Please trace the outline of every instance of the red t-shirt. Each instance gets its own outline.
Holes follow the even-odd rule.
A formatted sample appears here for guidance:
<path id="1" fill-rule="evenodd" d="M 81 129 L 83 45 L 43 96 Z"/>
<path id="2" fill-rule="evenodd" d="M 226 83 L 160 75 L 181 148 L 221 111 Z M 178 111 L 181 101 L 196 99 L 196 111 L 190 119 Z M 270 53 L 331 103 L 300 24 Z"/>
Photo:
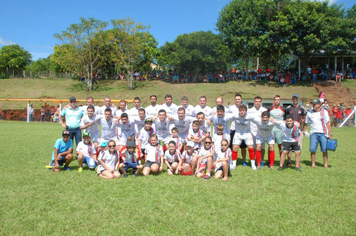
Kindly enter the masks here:
<path id="1" fill-rule="evenodd" d="M 338 111 L 335 116 L 336 116 L 337 119 L 342 119 L 343 110 L 342 112 L 342 110 L 338 110 Z"/>
<path id="2" fill-rule="evenodd" d="M 351 114 L 352 110 L 353 109 L 345 109 L 345 116 L 347 117 Z"/>

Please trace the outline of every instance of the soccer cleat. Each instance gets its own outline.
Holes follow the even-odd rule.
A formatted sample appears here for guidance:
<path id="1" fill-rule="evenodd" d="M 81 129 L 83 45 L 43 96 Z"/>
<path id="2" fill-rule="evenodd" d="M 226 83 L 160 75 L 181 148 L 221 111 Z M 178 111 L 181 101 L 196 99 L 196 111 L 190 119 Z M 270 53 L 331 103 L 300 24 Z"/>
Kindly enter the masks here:
<path id="1" fill-rule="evenodd" d="M 78 172 L 82 172 L 83 170 L 82 166 L 81 168 L 80 166 L 78 169 Z"/>
<path id="2" fill-rule="evenodd" d="M 128 177 L 127 173 L 122 176 L 125 178 L 127 178 Z"/>
<path id="3" fill-rule="evenodd" d="M 296 171 L 301 172 L 302 172 L 302 171 L 299 166 L 298 168 L 297 166 Z"/>
<path id="4" fill-rule="evenodd" d="M 272 166 L 269 167 L 270 170 L 274 170 L 274 167 Z"/>
<path id="5" fill-rule="evenodd" d="M 243 163 L 244 168 L 245 167 L 247 167 L 248 166 L 245 160 Z"/>
<path id="6" fill-rule="evenodd" d="M 259 166 L 258 165 L 257 170 L 261 170 L 261 166 Z"/>
<path id="7" fill-rule="evenodd" d="M 251 166 L 252 170 L 256 170 L 257 169 L 255 165 Z"/>
<path id="8" fill-rule="evenodd" d="M 205 175 L 204 178 L 204 180 L 209 180 L 211 178 L 210 175 Z"/>
<path id="9" fill-rule="evenodd" d="M 279 167 L 277 171 L 281 172 L 283 169 L 283 167 Z"/>
<path id="10" fill-rule="evenodd" d="M 70 171 L 72 169 L 70 167 L 66 166 L 65 167 L 64 165 L 63 170 L 67 170 Z"/>
<path id="11" fill-rule="evenodd" d="M 261 167 L 262 167 L 266 166 L 264 165 L 264 161 L 261 161 Z"/>

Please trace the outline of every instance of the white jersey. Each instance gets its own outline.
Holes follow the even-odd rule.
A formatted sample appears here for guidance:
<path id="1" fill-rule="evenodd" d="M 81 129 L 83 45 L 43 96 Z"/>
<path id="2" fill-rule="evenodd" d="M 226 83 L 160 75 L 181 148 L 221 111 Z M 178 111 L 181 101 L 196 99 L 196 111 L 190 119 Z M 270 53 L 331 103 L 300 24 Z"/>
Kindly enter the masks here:
<path id="1" fill-rule="evenodd" d="M 235 120 L 235 132 L 237 132 L 241 134 L 247 133 L 251 133 L 250 125 L 250 121 L 254 120 L 253 116 L 249 115 L 251 114 L 246 113 L 244 118 L 243 116 L 242 118 L 239 114 Z"/>
<path id="2" fill-rule="evenodd" d="M 139 109 L 143 107 L 138 108 L 135 107 L 131 108 L 128 112 L 129 114 L 128 115 L 134 118 L 140 117 L 139 116 Z"/>
<path id="3" fill-rule="evenodd" d="M 186 163 L 190 164 L 192 163 L 193 155 L 189 155 L 187 151 L 184 151 L 181 156 L 181 159 L 183 159 L 183 162 Z"/>
<path id="4" fill-rule="evenodd" d="M 229 125 L 230 121 L 234 121 L 235 117 L 236 118 L 234 114 L 227 114 L 225 113 L 221 119 L 217 114 L 213 116 L 209 117 L 209 118 L 213 124 L 214 128 L 213 129 L 213 136 L 217 131 L 217 126 L 220 124 L 224 125 L 224 129 L 223 133 L 231 134 L 230 133 L 230 129 Z"/>
<path id="5" fill-rule="evenodd" d="M 195 111 L 197 115 L 199 112 L 203 112 L 205 115 L 205 117 L 209 117 L 212 113 L 212 108 L 208 107 L 210 106 L 205 106 L 203 109 L 200 105 L 198 105 L 195 107 Z"/>
<path id="6" fill-rule="evenodd" d="M 202 125 L 199 126 L 200 131 L 201 130 L 206 134 L 211 131 L 211 129 L 210 124 L 209 126 L 206 120 L 204 120 Z M 190 125 L 190 129 L 192 129 L 192 122 Z"/>
<path id="7" fill-rule="evenodd" d="M 259 136 L 265 139 L 273 135 L 272 131 L 274 126 L 276 126 L 279 124 L 268 121 L 266 124 L 262 122 L 261 117 L 260 119 L 256 119 L 256 116 L 255 118 L 252 122 L 256 125 L 257 129 L 257 136 Z"/>
<path id="8" fill-rule="evenodd" d="M 100 152 L 98 159 L 100 161 L 105 163 L 107 167 L 111 169 L 115 169 L 115 166 L 119 159 L 119 155 L 116 149 L 112 155 L 110 152 L 110 150 L 108 150 Z"/>
<path id="9" fill-rule="evenodd" d="M 126 139 L 130 136 L 134 135 L 134 123 L 129 121 L 128 120 L 127 124 L 123 124 L 123 123 L 120 119 L 119 122 L 117 125 L 117 136 L 121 138 L 123 138 L 122 137 Z"/>
<path id="10" fill-rule="evenodd" d="M 179 116 L 173 116 L 172 118 L 172 122 L 174 125 L 174 126 L 178 128 L 178 134 L 180 137 L 185 138 L 189 130 L 190 126 L 190 125 L 196 118 L 186 116 L 181 120 L 177 117 Z"/>
<path id="11" fill-rule="evenodd" d="M 167 138 L 170 134 L 170 122 L 167 117 L 163 120 L 165 121 L 162 121 L 158 118 L 154 121 L 153 126 L 155 130 L 159 140 L 163 140 Z"/>
<path id="12" fill-rule="evenodd" d="M 331 121 L 330 120 L 328 113 L 325 109 L 321 108 L 322 109 L 318 112 L 313 111 L 315 110 L 311 110 L 307 113 L 305 123 L 310 123 L 310 132 L 311 134 L 316 133 L 323 133 L 327 135 L 328 135 L 328 130 L 326 124 Z"/>
<path id="13" fill-rule="evenodd" d="M 112 113 L 112 115 L 115 115 L 117 110 L 116 106 L 112 104 L 109 108 L 111 109 Z M 100 115 L 105 115 L 105 111 L 107 107 L 105 105 L 101 107 L 100 110 Z"/>
<path id="14" fill-rule="evenodd" d="M 214 155 L 215 159 L 216 160 L 225 159 L 225 158 L 229 157 L 228 161 L 226 162 L 231 163 L 232 161 L 232 152 L 230 148 L 226 149 L 228 150 L 223 151 L 220 149 L 221 150 L 216 150 L 215 157 Z M 222 166 L 222 162 L 218 162 L 215 167 L 216 169 Z"/>
<path id="15" fill-rule="evenodd" d="M 81 106 L 80 109 L 82 109 L 84 113 L 84 115 L 85 115 L 89 114 L 87 112 L 88 105 L 83 105 L 85 106 Z M 94 106 L 95 112 L 94 110 L 94 114 L 95 114 L 99 115 L 100 113 L 100 107 L 98 106 Z"/>
<path id="16" fill-rule="evenodd" d="M 175 138 L 172 136 L 169 137 L 168 136 L 165 140 L 164 144 L 168 144 L 170 141 L 174 141 L 176 143 L 176 147 L 177 151 L 179 149 L 179 145 L 184 143 L 185 141 L 184 139 L 178 136 L 179 137 Z"/>
<path id="17" fill-rule="evenodd" d="M 155 105 L 154 107 L 151 105 L 145 108 L 146 113 L 146 117 L 148 118 L 152 118 L 156 116 L 161 108 L 161 106 L 159 105 Z"/>
<path id="18" fill-rule="evenodd" d="M 288 128 L 286 123 L 282 121 L 278 121 L 279 126 L 283 133 L 283 142 L 296 142 L 300 141 L 298 139 L 300 134 L 300 130 L 296 124 L 295 125 L 294 123 L 292 128 Z"/>
<path id="19" fill-rule="evenodd" d="M 216 106 L 212 108 L 212 113 L 217 112 L 217 107 Z M 229 110 L 230 109 L 224 106 L 224 109 L 227 114 Z"/>
<path id="20" fill-rule="evenodd" d="M 76 147 L 76 152 L 81 152 L 86 157 L 92 157 L 96 154 L 96 150 L 95 145 L 94 145 L 90 142 L 89 144 L 85 144 L 84 141 L 80 141 L 78 144 L 77 149 Z"/>
<path id="21" fill-rule="evenodd" d="M 236 116 L 240 115 L 239 114 L 239 108 L 234 104 L 235 105 L 231 105 L 229 108 L 229 109 L 228 113 L 231 113 L 235 115 Z M 231 122 L 230 129 L 231 130 L 235 130 L 235 122 Z"/>
<path id="22" fill-rule="evenodd" d="M 226 139 L 230 144 L 230 133 L 226 134 L 227 133 L 223 133 L 222 135 L 215 134 L 212 139 L 212 141 L 214 144 L 214 146 L 216 150 L 220 150 L 221 148 L 221 144 L 222 140 Z"/>
<path id="23" fill-rule="evenodd" d="M 146 128 L 142 128 L 139 132 L 136 139 L 141 140 L 141 148 L 143 148 L 147 145 L 149 144 L 149 138 L 151 134 L 155 134 L 155 130 L 151 127 L 152 128 L 148 131 L 144 129 Z"/>
<path id="24" fill-rule="evenodd" d="M 89 123 L 93 122 L 93 125 L 89 126 L 90 127 L 85 128 L 83 132 L 88 132 L 93 139 L 96 138 L 100 138 L 100 131 L 99 127 L 100 119 L 103 117 L 100 115 L 93 114 L 93 117 L 91 118 L 88 117 L 88 115 L 84 115 L 80 123 L 80 126 L 81 128 Z"/>
<path id="25" fill-rule="evenodd" d="M 252 107 L 252 108 L 248 110 L 248 113 L 252 115 L 256 120 L 259 119 L 261 119 L 262 112 L 267 111 L 267 109 L 261 106 L 258 110 L 254 107 Z M 251 132 L 255 137 L 257 134 L 257 125 L 255 123 L 251 122 L 250 124 Z"/>
<path id="26" fill-rule="evenodd" d="M 138 159 L 136 157 L 136 152 L 133 152 L 131 155 L 127 149 L 124 154 L 123 154 L 125 158 L 124 163 L 137 163 L 138 161 Z"/>
<path id="27" fill-rule="evenodd" d="M 123 112 L 121 109 L 118 109 L 115 114 L 116 117 L 121 117 L 122 114 L 125 113 L 128 115 L 129 115 L 129 110 L 125 109 Z"/>
<path id="28" fill-rule="evenodd" d="M 178 107 L 173 102 L 169 107 L 165 102 L 162 106 L 161 104 L 161 109 L 163 109 L 167 112 L 165 113 L 170 116 L 178 114 L 177 113 Z"/>
<path id="29" fill-rule="evenodd" d="M 203 146 L 199 149 L 198 156 L 204 156 L 209 154 L 213 151 L 215 151 L 215 149 L 214 145 L 210 145 L 212 146 L 208 149 L 204 149 L 206 148 Z"/>
<path id="30" fill-rule="evenodd" d="M 116 119 L 110 118 L 110 120 L 108 121 L 104 118 L 106 117 L 102 117 L 100 120 L 101 127 L 102 131 L 101 136 L 102 139 L 108 141 L 112 139 L 117 139 L 116 125 L 115 120 Z"/>
<path id="31" fill-rule="evenodd" d="M 195 133 L 193 129 L 189 129 L 187 136 L 187 139 L 191 139 L 193 135 L 194 136 L 195 136 L 199 138 L 203 138 L 205 135 L 205 133 L 199 129 L 198 129 L 197 133 L 196 131 Z M 202 144 L 201 142 L 199 143 L 194 142 L 194 149 L 196 149 L 201 148 Z"/>
<path id="32" fill-rule="evenodd" d="M 166 150 L 165 154 L 164 155 L 164 160 L 166 160 L 170 163 L 177 162 L 179 162 L 180 158 L 181 160 L 181 155 L 179 151 L 175 150 L 175 151 L 172 155 L 169 150 Z"/>
<path id="33" fill-rule="evenodd" d="M 145 151 L 147 155 L 146 157 L 146 161 L 155 162 L 159 164 L 160 164 L 160 157 L 164 154 L 161 146 L 157 144 L 156 146 L 151 146 L 153 145 L 149 144 L 145 146 Z"/>
<path id="34" fill-rule="evenodd" d="M 141 118 L 139 116 L 135 117 L 135 115 L 132 119 L 132 120 L 134 124 L 135 135 L 137 136 L 139 132 L 143 127 L 144 129 L 145 123 L 145 117 L 142 121 Z"/>
<path id="35" fill-rule="evenodd" d="M 196 115 L 195 108 L 191 105 L 187 105 L 187 107 L 183 107 L 182 105 L 178 107 L 178 109 L 182 107 L 183 108 L 185 109 L 185 115 L 190 117 L 194 117 L 195 119 Z"/>

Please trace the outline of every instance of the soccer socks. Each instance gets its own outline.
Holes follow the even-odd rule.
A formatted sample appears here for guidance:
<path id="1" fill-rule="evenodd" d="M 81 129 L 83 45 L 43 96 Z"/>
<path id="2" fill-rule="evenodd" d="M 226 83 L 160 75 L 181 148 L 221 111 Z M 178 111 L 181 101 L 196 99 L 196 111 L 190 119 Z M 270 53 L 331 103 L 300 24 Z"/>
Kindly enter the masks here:
<path id="1" fill-rule="evenodd" d="M 236 161 L 238 156 L 238 153 L 236 151 L 232 151 L 232 161 Z"/>
<path id="2" fill-rule="evenodd" d="M 269 161 L 270 167 L 273 167 L 275 158 L 275 151 L 273 150 L 274 151 L 269 151 Z"/>
<path id="3" fill-rule="evenodd" d="M 256 151 L 256 156 L 257 166 L 260 166 L 261 164 L 261 151 Z"/>
<path id="4" fill-rule="evenodd" d="M 250 160 L 255 160 L 255 153 L 253 148 L 250 148 L 249 150 L 248 148 Z"/>

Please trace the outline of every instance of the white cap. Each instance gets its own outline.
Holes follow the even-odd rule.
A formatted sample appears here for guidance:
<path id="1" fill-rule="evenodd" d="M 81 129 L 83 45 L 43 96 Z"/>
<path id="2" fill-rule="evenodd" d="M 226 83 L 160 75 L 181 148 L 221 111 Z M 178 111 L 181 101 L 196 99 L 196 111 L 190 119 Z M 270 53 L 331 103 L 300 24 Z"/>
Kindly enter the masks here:
<path id="1" fill-rule="evenodd" d="M 194 147 L 194 143 L 192 141 L 188 141 L 186 145 L 187 146 Z"/>

